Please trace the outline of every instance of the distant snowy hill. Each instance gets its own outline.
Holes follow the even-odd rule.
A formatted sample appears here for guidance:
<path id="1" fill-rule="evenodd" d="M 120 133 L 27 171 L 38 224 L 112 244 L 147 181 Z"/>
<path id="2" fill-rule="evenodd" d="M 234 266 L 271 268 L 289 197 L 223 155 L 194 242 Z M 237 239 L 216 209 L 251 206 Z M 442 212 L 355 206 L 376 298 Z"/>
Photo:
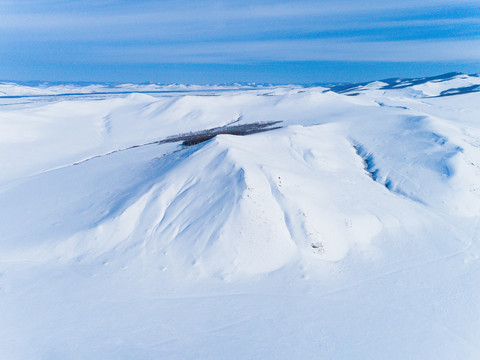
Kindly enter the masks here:
<path id="1" fill-rule="evenodd" d="M 480 260 L 480 76 L 453 73 L 424 79 L 397 79 L 324 87 L 234 85 L 230 86 L 90 85 L 22 85 L 0 82 L 0 358 L 9 359 L 251 359 L 478 359 L 480 355 Z M 242 136 L 232 134 L 238 125 L 278 122 L 280 128 Z M 207 140 L 190 146 L 181 139 L 198 131 Z"/>
<path id="2" fill-rule="evenodd" d="M 406 93 L 413 97 L 428 97 L 445 96 L 480 91 L 480 77 L 477 75 L 467 75 L 459 73 L 448 73 L 439 76 L 411 79 L 395 78 L 382 80 L 369 83 L 338 85 L 332 87 L 333 91 L 350 95 L 354 95 L 354 91 L 377 90 L 402 90 L 401 92 Z"/>
<path id="3" fill-rule="evenodd" d="M 46 96 L 64 96 L 97 94 L 106 95 L 132 93 L 132 92 L 141 93 L 187 92 L 196 91 L 214 90 L 217 91 L 222 90 L 245 89 L 260 88 L 264 87 L 263 85 L 247 84 L 219 85 L 194 85 L 172 84 L 168 85 L 150 84 L 117 84 L 99 83 L 95 84 L 75 83 L 68 84 L 60 83 L 38 82 L 28 83 L 30 82 L 20 84 L 9 82 L 0 82 L 0 97 L 23 97 Z"/>

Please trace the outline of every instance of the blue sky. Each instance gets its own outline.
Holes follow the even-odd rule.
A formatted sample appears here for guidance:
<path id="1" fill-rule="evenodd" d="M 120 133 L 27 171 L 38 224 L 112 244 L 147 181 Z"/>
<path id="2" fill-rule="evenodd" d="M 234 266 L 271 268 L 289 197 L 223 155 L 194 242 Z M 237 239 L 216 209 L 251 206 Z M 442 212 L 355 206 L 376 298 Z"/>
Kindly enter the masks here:
<path id="1" fill-rule="evenodd" d="M 397 76 L 414 76 L 431 75 L 453 71 L 480 73 L 480 2 L 468 0 L 440 0 L 418 1 L 407 0 L 251 1 L 215 0 L 209 1 L 97 0 L 93 1 L 67 0 L 0 0 L 0 79 L 8 80 L 87 81 L 187 83 L 245 82 L 300 83 L 359 81 Z"/>

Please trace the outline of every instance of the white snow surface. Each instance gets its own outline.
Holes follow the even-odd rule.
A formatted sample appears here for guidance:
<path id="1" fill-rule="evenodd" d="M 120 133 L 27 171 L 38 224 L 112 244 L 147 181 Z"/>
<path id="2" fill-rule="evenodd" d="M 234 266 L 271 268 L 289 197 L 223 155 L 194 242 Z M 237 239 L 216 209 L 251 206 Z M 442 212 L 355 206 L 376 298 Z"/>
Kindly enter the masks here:
<path id="1" fill-rule="evenodd" d="M 473 359 L 480 359 L 480 93 L 474 91 L 478 76 L 459 75 L 387 89 L 383 81 L 362 85 L 342 95 L 323 87 L 281 86 L 201 86 L 117 85 L 114 92 L 99 85 L 28 86 L 6 83 L 0 84 L 0 229 L 0 359 Z M 190 147 L 177 143 L 153 143 L 171 136 L 220 126 L 279 121 L 282 128 L 246 136 L 222 135 Z M 452 91 L 462 87 L 473 91 Z"/>

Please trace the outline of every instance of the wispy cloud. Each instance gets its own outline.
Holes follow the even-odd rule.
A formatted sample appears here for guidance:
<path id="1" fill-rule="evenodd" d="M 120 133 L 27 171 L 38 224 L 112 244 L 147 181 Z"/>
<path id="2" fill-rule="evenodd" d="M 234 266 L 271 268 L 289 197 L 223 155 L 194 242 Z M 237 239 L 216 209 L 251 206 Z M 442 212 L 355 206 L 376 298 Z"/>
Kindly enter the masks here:
<path id="1" fill-rule="evenodd" d="M 113 47 L 105 47 L 99 48 L 93 61 L 101 61 L 108 58 L 107 62 L 170 63 L 182 62 L 205 63 L 245 63 L 263 61 L 382 61 L 390 62 L 435 61 L 454 61 L 460 59 L 472 61 L 480 59 L 480 39 L 476 40 L 450 41 L 452 40 L 434 41 L 415 40 L 407 41 L 379 41 L 371 42 L 359 41 L 353 38 L 324 40 L 320 39 L 258 41 L 236 42 L 182 44 L 173 44 L 167 47 L 161 46 L 130 46 L 127 51 Z"/>
<path id="2" fill-rule="evenodd" d="M 329 60 L 354 61 L 471 61 L 479 58 L 480 22 L 480 5 L 477 0 L 432 0 L 420 3 L 412 0 L 359 1 L 355 0 L 285 1 L 221 0 L 205 1 L 101 0 L 90 2 L 75 0 L 0 0 L 0 66 L 7 55 L 11 63 L 15 59 L 50 60 L 52 64 L 73 61 L 91 63 L 204 63 L 255 63 L 269 61 L 316 61 Z"/>

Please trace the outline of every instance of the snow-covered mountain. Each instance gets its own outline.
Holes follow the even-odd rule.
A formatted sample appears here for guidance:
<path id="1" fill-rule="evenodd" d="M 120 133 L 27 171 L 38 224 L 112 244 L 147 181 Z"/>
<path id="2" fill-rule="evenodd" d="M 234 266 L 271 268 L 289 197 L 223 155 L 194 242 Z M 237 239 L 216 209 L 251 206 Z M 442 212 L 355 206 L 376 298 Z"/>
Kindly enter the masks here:
<path id="1" fill-rule="evenodd" d="M 370 83 L 312 87 L 235 85 L 230 86 L 88 85 L 36 85 L 0 84 L 0 355 L 4 359 L 188 359 L 276 358 L 281 359 L 478 359 L 480 355 L 480 261 L 480 76 L 455 74 L 419 79 L 389 79 Z M 275 122 L 274 128 L 239 136 L 239 130 Z M 189 143 L 185 135 L 205 138 Z"/>

